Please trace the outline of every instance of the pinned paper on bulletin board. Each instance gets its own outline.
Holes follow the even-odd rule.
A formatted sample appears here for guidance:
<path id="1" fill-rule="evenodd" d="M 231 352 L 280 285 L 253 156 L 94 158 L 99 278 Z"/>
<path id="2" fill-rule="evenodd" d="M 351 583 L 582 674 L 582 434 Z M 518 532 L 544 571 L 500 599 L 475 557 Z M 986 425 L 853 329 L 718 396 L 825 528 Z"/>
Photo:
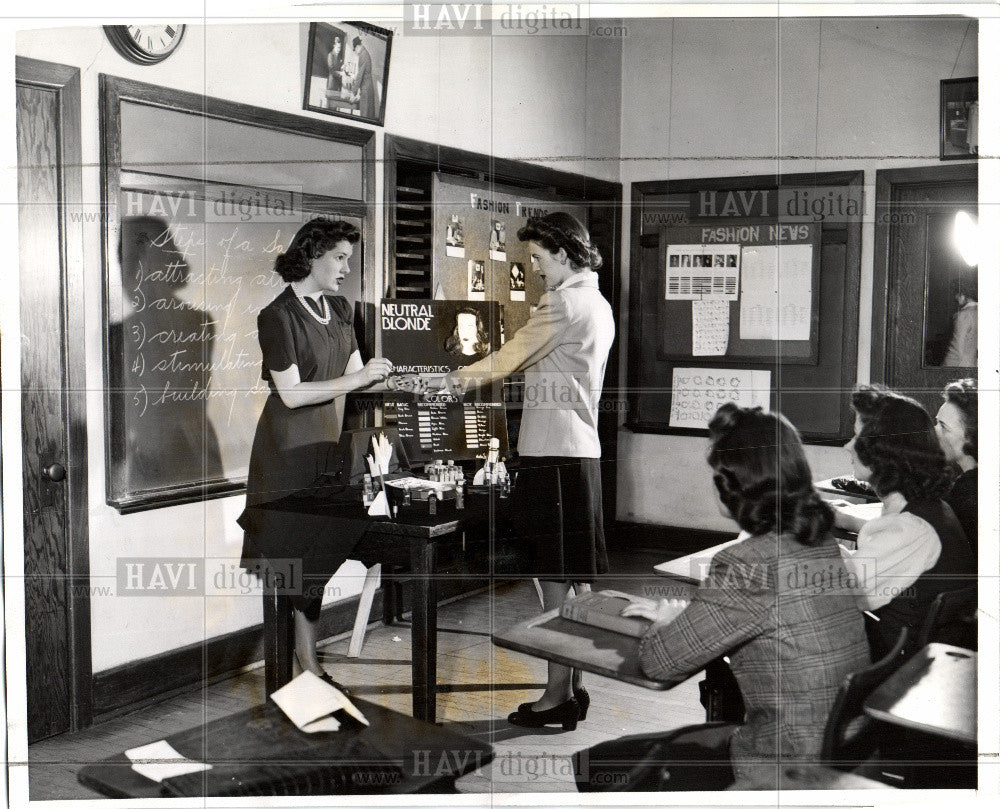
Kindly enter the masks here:
<path id="1" fill-rule="evenodd" d="M 674 367 L 673 372 L 670 419 L 668 426 L 691 429 L 707 429 L 710 420 L 721 405 L 731 401 L 742 407 L 759 406 L 766 410 L 770 407 L 771 371 L 717 368 L 686 368 Z"/>
<path id="2" fill-rule="evenodd" d="M 811 244 L 795 245 L 759 245 L 743 248 L 739 333 L 740 339 L 779 340 L 809 340 L 812 315 L 812 299 L 813 249 Z"/>
<path id="3" fill-rule="evenodd" d="M 730 306 L 729 301 L 711 299 L 692 301 L 692 334 L 693 356 L 721 356 L 725 354 L 728 346 L 730 323 Z"/>
<path id="4" fill-rule="evenodd" d="M 740 273 L 740 244 L 669 244 L 666 249 L 666 267 L 665 300 L 692 300 L 711 299 L 731 301 L 738 300 Z"/>

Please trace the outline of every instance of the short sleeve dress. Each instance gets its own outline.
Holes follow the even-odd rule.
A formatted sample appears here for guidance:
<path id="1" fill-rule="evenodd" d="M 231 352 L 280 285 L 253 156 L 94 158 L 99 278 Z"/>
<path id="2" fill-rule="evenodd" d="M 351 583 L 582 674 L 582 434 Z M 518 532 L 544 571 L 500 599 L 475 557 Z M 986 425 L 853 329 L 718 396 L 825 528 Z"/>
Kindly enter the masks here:
<path id="1" fill-rule="evenodd" d="M 258 314 L 258 336 L 263 355 L 262 378 L 270 385 L 270 392 L 257 425 L 249 463 L 246 506 L 250 507 L 274 501 L 316 485 L 327 468 L 330 451 L 339 439 L 343 423 L 345 396 L 340 396 L 329 402 L 289 409 L 282 401 L 271 377 L 271 370 L 284 370 L 296 363 L 303 382 L 332 380 L 343 376 L 352 353 L 358 349 L 353 327 L 351 304 L 343 297 L 325 296 L 331 316 L 328 323 L 320 323 L 289 286 Z M 241 565 L 250 570 L 267 552 L 267 536 L 240 518 L 245 531 Z"/>

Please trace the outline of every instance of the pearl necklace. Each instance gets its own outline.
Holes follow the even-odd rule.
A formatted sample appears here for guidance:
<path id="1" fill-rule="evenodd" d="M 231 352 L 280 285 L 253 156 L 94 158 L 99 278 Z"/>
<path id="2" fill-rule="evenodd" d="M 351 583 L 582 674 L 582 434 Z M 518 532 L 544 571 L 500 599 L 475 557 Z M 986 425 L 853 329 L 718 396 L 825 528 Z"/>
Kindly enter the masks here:
<path id="1" fill-rule="evenodd" d="M 332 315 L 328 302 L 324 296 L 320 297 L 323 307 L 324 315 L 318 315 L 305 299 L 305 297 L 292 285 L 293 291 L 301 304 L 316 321 L 323 325 L 329 324 Z"/>

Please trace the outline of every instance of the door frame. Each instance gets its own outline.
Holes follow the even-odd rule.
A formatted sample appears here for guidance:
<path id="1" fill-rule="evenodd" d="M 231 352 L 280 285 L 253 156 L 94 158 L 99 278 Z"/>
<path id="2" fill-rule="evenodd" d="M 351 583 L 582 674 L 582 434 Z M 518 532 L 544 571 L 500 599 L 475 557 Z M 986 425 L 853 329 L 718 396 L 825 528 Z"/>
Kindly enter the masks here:
<path id="1" fill-rule="evenodd" d="M 84 273 L 81 120 L 81 82 L 79 68 L 17 56 L 16 61 L 16 84 L 50 90 L 56 94 L 60 119 L 59 144 L 60 234 L 54 234 L 60 241 L 63 305 L 61 314 L 66 365 L 65 422 L 61 431 L 65 441 L 65 467 L 71 471 L 66 498 L 68 537 L 68 604 L 70 693 L 70 732 L 93 724 L 89 542 L 88 464 L 86 401 L 85 308 L 77 304 L 84 299 Z"/>
<path id="2" fill-rule="evenodd" d="M 890 322 L 890 285 L 893 281 L 893 254 L 891 243 L 894 227 L 891 216 L 898 191 L 901 187 L 914 185 L 947 184 L 974 181 L 978 176 L 978 163 L 970 162 L 907 168 L 877 170 L 876 175 L 875 230 L 871 334 L 870 377 L 873 383 L 890 384 L 893 347 L 890 342 L 890 335 L 894 333 L 894 324 Z"/>

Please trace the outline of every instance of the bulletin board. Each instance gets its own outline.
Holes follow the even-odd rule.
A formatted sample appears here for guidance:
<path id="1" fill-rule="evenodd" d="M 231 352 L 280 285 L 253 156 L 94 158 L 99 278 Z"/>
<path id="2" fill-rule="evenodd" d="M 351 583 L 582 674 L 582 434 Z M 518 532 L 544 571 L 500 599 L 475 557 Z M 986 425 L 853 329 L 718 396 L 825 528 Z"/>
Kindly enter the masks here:
<path id="1" fill-rule="evenodd" d="M 496 301 L 501 307 L 504 340 L 510 337 L 525 323 L 544 291 L 543 285 L 532 271 L 527 246 L 518 240 L 517 232 L 529 219 L 557 211 L 570 213 L 587 226 L 587 209 L 537 191 L 502 186 L 471 179 L 436 173 L 434 177 L 432 197 L 434 201 L 432 263 L 432 289 L 434 298 L 451 300 Z"/>
<path id="2" fill-rule="evenodd" d="M 767 362 L 779 356 L 785 363 L 816 364 L 818 356 L 818 344 L 820 272 L 819 227 L 811 223 L 780 223 L 747 219 L 737 226 L 715 225 L 663 228 L 659 238 L 661 267 L 659 287 L 661 344 L 659 352 L 661 358 L 687 360 L 694 356 L 733 357 Z"/>
<path id="3" fill-rule="evenodd" d="M 627 427 L 633 431 L 687 435 L 705 434 L 708 420 L 726 400 L 783 412 L 812 443 L 838 443 L 850 437 L 853 421 L 849 397 L 856 380 L 863 176 L 859 171 L 830 173 L 638 183 L 633 185 Z"/>

